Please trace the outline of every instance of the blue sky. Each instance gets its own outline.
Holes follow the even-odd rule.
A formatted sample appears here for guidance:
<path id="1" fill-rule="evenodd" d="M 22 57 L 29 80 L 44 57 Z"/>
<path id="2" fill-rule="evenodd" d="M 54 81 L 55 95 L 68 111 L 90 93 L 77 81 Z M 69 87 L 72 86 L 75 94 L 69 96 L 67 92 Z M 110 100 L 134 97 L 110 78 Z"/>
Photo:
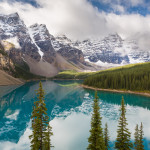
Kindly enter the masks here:
<path id="1" fill-rule="evenodd" d="M 113 12 L 118 14 L 123 13 L 133 13 L 137 14 L 137 13 L 142 15 L 144 16 L 148 14 L 150 14 L 150 0 L 89 0 L 92 4 L 93 6 L 97 7 L 100 11 L 104 11 L 108 13 Z M 121 6 L 124 10 L 124 12 L 120 12 L 120 11 L 115 9 L 115 6 L 120 6 L 121 9 Z"/>

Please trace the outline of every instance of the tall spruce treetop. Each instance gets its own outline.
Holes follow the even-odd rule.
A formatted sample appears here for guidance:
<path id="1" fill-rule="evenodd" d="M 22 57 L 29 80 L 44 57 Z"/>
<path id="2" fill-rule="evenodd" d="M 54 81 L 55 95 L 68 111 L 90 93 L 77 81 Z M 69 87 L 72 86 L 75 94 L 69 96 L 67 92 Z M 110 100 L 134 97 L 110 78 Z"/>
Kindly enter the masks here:
<path id="1" fill-rule="evenodd" d="M 134 136 L 135 140 L 134 145 L 135 150 L 139 150 L 139 132 L 138 125 L 137 123 L 135 130 Z"/>
<path id="2" fill-rule="evenodd" d="M 88 139 L 89 144 L 87 149 L 90 150 L 105 150 L 105 146 L 103 134 L 103 130 L 101 126 L 102 126 L 101 120 L 102 118 L 100 115 L 100 109 L 99 102 L 97 94 L 97 92 L 95 92 L 95 97 L 93 105 L 93 112 L 91 122 L 90 137 Z"/>
<path id="3" fill-rule="evenodd" d="M 106 122 L 104 132 L 104 138 L 105 146 L 105 150 L 108 150 L 110 148 L 109 143 L 109 139 L 110 139 L 108 131 L 108 126 Z"/>
<path id="4" fill-rule="evenodd" d="M 139 130 L 139 150 L 144 150 L 143 139 L 143 134 L 144 136 L 143 129 L 143 125 L 142 122 Z"/>
<path id="5" fill-rule="evenodd" d="M 124 98 L 122 97 L 121 107 L 120 112 L 121 110 L 121 116 L 120 116 L 118 128 L 117 133 L 117 138 L 115 144 L 115 148 L 119 150 L 130 150 L 133 146 L 130 140 L 131 138 L 131 134 L 128 129 L 127 126 L 128 125 L 127 120 L 125 114 L 126 114 L 126 110 L 124 102 Z"/>
<path id="6" fill-rule="evenodd" d="M 52 149 L 50 148 L 54 146 L 51 145 L 51 141 L 50 137 L 53 135 L 52 131 L 52 127 L 49 125 L 48 124 L 47 131 L 45 134 L 44 143 L 44 150 L 49 150 Z"/>
<path id="7" fill-rule="evenodd" d="M 47 147 L 49 139 L 47 138 L 50 138 L 46 135 L 48 135 L 48 132 L 50 132 L 49 136 L 50 135 L 52 134 L 51 131 L 47 131 L 47 129 L 49 125 L 49 118 L 47 114 L 47 110 L 44 98 L 44 93 L 45 95 L 42 85 L 41 81 L 39 84 L 39 89 L 37 91 L 37 99 L 34 103 L 34 105 L 31 118 L 32 120 L 32 130 L 33 128 L 32 135 L 29 136 L 30 140 L 31 138 L 31 149 L 34 150 L 45 150 L 45 147 Z M 46 150 L 50 150 L 50 147 L 49 149 Z"/>

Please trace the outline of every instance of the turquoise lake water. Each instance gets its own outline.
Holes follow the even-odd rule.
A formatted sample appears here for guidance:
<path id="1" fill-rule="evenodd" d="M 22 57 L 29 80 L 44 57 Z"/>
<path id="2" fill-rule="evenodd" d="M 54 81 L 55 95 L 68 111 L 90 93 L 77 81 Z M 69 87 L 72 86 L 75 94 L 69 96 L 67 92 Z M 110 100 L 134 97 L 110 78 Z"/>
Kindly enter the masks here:
<path id="1" fill-rule="evenodd" d="M 77 81 L 43 81 L 43 87 L 46 93 L 45 99 L 48 110 L 48 114 L 51 120 L 50 123 L 52 127 L 53 134 L 52 139 L 53 150 L 86 150 L 88 145 L 88 141 L 91 117 L 94 92 L 93 90 L 84 89 L 77 84 Z M 38 89 L 38 82 L 31 82 L 21 86 L 8 86 L 0 87 L 0 150 L 26 150 L 30 149 L 30 142 L 28 137 L 31 133 L 31 122 L 30 118 L 32 110 L 33 103 L 36 96 L 35 94 L 35 90 Z M 127 105 L 126 107 L 127 111 L 126 115 L 128 122 L 128 127 L 132 135 L 132 140 L 134 139 L 133 135 L 136 124 L 143 122 L 144 128 L 144 142 L 145 150 L 150 150 L 150 98 L 131 94 L 125 94 L 106 92 L 98 92 L 100 100 L 101 113 L 103 126 L 106 122 L 108 123 L 109 131 L 111 142 L 110 141 L 111 149 L 114 150 L 113 145 L 116 138 L 116 132 L 117 128 L 118 120 L 120 114 L 119 110 L 122 96 L 124 96 L 125 101 Z"/>

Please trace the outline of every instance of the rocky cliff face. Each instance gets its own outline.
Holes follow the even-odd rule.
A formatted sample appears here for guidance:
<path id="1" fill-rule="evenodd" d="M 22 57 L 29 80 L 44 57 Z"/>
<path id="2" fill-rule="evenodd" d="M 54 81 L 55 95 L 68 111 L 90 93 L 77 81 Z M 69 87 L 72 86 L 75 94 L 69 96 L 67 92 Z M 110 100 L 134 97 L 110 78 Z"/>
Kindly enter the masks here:
<path id="1" fill-rule="evenodd" d="M 51 43 L 51 36 L 45 25 L 41 24 L 42 25 L 36 24 L 35 24 L 29 27 L 29 33 L 31 38 L 33 42 L 37 47 L 40 55 L 42 57 L 40 58 L 50 63 L 54 62 L 56 56 L 56 52 L 53 47 Z"/>
<path id="2" fill-rule="evenodd" d="M 65 58 L 69 61 L 75 63 L 73 64 L 78 64 L 79 62 L 84 64 L 85 63 L 84 59 L 84 55 L 83 55 L 82 51 L 76 48 L 70 47 L 68 44 L 67 46 L 61 47 L 57 52 L 59 53 Z"/>
<path id="3" fill-rule="evenodd" d="M 15 67 L 13 61 L 10 59 L 4 48 L 2 44 L 0 42 L 0 70 L 4 70 L 5 71 L 9 74 L 12 74 L 12 70 L 11 72 L 12 68 L 14 71 Z"/>
<path id="4" fill-rule="evenodd" d="M 99 65 L 103 65 L 105 63 L 107 66 L 109 63 L 114 64 L 127 64 L 132 63 L 145 62 L 150 61 L 150 51 L 142 49 L 138 46 L 138 43 L 134 40 L 123 40 L 117 33 L 115 34 L 111 34 L 104 38 L 90 39 L 82 41 L 73 41 L 69 40 L 65 35 L 56 37 L 56 40 L 59 41 L 60 44 L 68 45 L 72 47 L 76 48 L 83 51 L 84 56 L 85 60 L 91 62 L 95 63 Z"/>
<path id="5" fill-rule="evenodd" d="M 69 61 L 70 61 L 76 64 L 80 63 L 85 64 L 86 64 L 84 59 L 84 55 L 82 51 L 79 49 L 75 47 L 70 44 L 72 41 L 69 39 L 64 35 L 60 36 L 59 36 L 55 38 L 56 37 L 51 37 L 52 44 L 55 50 Z"/>
<path id="6" fill-rule="evenodd" d="M 37 24 L 33 24 L 35 25 L 30 26 L 29 30 L 30 36 L 39 48 L 39 50 L 43 59 L 44 60 L 50 63 L 54 62 L 55 56 L 56 58 L 56 53 L 60 54 L 62 56 L 67 60 L 74 63 L 74 64 L 78 64 L 79 62 L 84 64 L 85 63 L 84 58 L 82 51 L 76 48 L 72 47 L 69 45 L 67 45 L 60 43 L 59 42 L 54 36 L 50 34 L 45 25 L 41 24 L 42 25 Z"/>
<path id="7" fill-rule="evenodd" d="M 124 61 L 128 63 L 129 63 L 129 59 L 127 55 L 123 55 L 118 51 L 115 50 L 121 48 L 123 44 L 123 40 L 121 38 L 118 34 L 113 34 L 115 35 L 110 35 L 107 37 L 106 37 L 100 41 L 95 40 L 91 41 L 92 40 L 86 40 L 80 43 L 79 43 L 77 47 L 79 47 L 84 50 L 83 51 L 85 55 L 86 58 L 90 61 L 95 63 L 99 61 L 104 62 L 116 64 L 120 64 Z"/>

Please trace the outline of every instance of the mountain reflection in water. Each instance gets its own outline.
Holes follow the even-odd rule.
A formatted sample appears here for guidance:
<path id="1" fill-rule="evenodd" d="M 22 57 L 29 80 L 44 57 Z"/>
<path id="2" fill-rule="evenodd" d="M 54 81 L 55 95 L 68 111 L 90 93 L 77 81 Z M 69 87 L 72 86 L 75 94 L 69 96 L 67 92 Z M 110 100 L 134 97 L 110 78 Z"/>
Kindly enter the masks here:
<path id="1" fill-rule="evenodd" d="M 48 109 L 48 114 L 50 117 L 54 135 L 52 138 L 52 143 L 55 147 L 53 148 L 56 150 L 86 150 L 88 143 L 87 139 L 89 135 L 90 124 L 94 91 L 85 89 L 84 89 L 78 85 L 82 82 L 80 81 L 42 81 L 43 87 L 45 91 L 45 99 L 46 105 Z M 36 98 L 35 90 L 39 89 L 38 88 L 38 82 L 29 82 L 24 85 L 20 86 L 14 86 L 0 87 L 0 149 L 3 150 L 25 150 L 30 149 L 30 142 L 28 137 L 31 133 L 31 125 L 30 120 L 32 109 L 33 103 Z M 113 145 L 116 137 L 116 133 L 119 115 L 120 115 L 119 109 L 120 107 L 121 97 L 124 96 L 125 101 L 127 105 L 127 119 L 129 124 L 128 126 L 132 134 L 132 140 L 134 139 L 133 135 L 135 126 L 138 123 L 143 122 L 144 126 L 144 144 L 146 150 L 150 149 L 149 143 L 150 141 L 150 98 L 131 94 L 125 94 L 106 92 L 98 92 L 100 99 L 101 113 L 103 125 L 107 122 L 109 127 L 109 131 L 111 138 L 111 146 Z"/>

